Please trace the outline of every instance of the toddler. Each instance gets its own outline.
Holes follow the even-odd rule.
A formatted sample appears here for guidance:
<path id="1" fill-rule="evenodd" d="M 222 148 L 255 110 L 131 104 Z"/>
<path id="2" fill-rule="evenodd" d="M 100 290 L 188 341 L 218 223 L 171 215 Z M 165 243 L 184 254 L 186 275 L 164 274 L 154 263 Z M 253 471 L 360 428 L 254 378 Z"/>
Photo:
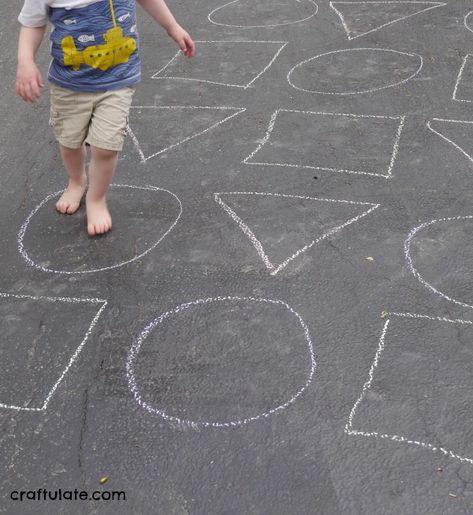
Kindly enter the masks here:
<path id="1" fill-rule="evenodd" d="M 139 41 L 136 21 L 135 0 L 25 0 L 19 19 L 21 26 L 19 40 L 16 92 L 23 100 L 33 103 L 40 99 L 43 80 L 34 59 L 43 38 L 48 20 L 53 25 L 50 38 L 52 59 L 48 73 L 51 100 L 50 123 L 59 143 L 61 156 L 69 179 L 68 186 L 56 204 L 57 211 L 64 214 L 72 214 L 77 211 L 86 189 L 87 232 L 91 236 L 103 234 L 112 229 L 112 220 L 107 207 L 106 195 L 117 165 L 118 153 L 122 149 L 132 97 L 140 77 Z M 195 45 L 188 33 L 178 24 L 163 0 L 136 0 L 152 18 L 162 26 L 188 58 L 195 54 Z M 86 144 L 90 145 L 91 157 L 88 173 L 88 187 L 85 168 Z"/>

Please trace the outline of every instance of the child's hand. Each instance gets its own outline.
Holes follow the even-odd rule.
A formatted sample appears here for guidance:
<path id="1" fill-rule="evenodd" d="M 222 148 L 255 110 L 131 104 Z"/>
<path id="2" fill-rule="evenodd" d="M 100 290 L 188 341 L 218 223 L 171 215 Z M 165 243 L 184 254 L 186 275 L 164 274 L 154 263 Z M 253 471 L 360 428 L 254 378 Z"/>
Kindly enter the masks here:
<path id="1" fill-rule="evenodd" d="M 40 89 L 44 84 L 40 71 L 34 62 L 30 62 L 26 63 L 19 63 L 17 69 L 16 90 L 16 94 L 22 98 L 25 101 L 33 103 L 40 99 L 41 95 Z"/>
<path id="2" fill-rule="evenodd" d="M 195 55 L 195 44 L 190 36 L 181 26 L 176 23 L 167 31 L 169 36 L 177 43 L 184 55 L 190 58 Z"/>

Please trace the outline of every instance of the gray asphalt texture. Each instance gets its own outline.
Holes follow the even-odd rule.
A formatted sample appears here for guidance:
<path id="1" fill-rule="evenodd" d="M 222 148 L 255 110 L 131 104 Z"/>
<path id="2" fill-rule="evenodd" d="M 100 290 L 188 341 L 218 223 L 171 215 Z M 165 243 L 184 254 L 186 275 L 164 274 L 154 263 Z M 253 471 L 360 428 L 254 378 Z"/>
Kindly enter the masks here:
<path id="1" fill-rule="evenodd" d="M 1 336 L 0 404 L 40 408 L 89 328 L 101 304 L 54 302 L 37 297 L 104 299 L 108 302 L 80 353 L 41 412 L 0 408 L 0 512 L 11 514 L 324 514 L 465 514 L 473 512 L 472 374 L 473 330 L 470 324 L 388 315 L 383 311 L 473 321 L 472 219 L 445 220 L 422 228 L 412 239 L 409 255 L 422 278 L 444 296 L 424 286 L 408 267 L 403 244 L 413 228 L 432 220 L 473 215 L 472 125 L 433 121 L 431 126 L 461 147 L 464 153 L 426 127 L 433 118 L 473 121 L 473 104 L 451 100 L 463 59 L 473 48 L 473 35 L 462 22 L 472 5 L 456 0 L 350 41 L 327 0 L 320 1 L 317 16 L 301 23 L 270 28 L 237 29 L 211 24 L 206 16 L 224 0 L 169 1 L 178 20 L 198 40 L 288 41 L 273 65 L 247 89 L 200 82 L 150 78 L 175 56 L 176 46 L 152 20 L 139 13 L 144 77 L 135 96 L 134 106 L 223 106 L 247 109 L 218 127 L 143 162 L 128 137 L 114 183 L 161 189 L 112 187 L 109 201 L 115 225 L 111 234 L 93 241 L 86 237 L 83 211 L 71 217 L 58 216 L 50 199 L 32 217 L 23 237 L 23 249 L 37 266 L 64 273 L 47 272 L 26 262 L 17 249 L 17 234 L 30 213 L 48 196 L 66 185 L 55 139 L 48 126 L 49 92 L 32 108 L 14 96 L 18 1 L 4 0 L 0 22 L 1 119 L 0 292 Z M 373 212 L 320 240 L 273 276 L 246 235 L 213 196 L 219 192 L 260 192 L 380 204 Z M 363 205 L 269 196 L 224 196 L 220 197 L 258 237 L 271 263 L 277 266 L 301 248 L 368 209 Z M 268 47 L 210 46 L 202 42 L 192 64 L 178 58 L 160 74 L 246 85 L 269 61 Z M 145 158 L 223 119 L 232 112 L 157 111 L 132 109 L 130 124 Z M 12 502 L 12 490 L 125 490 L 126 501 Z M 275 109 L 397 117 L 406 116 L 390 178 L 386 179 L 399 120 L 280 114 L 270 139 L 249 161 L 274 164 L 252 165 L 241 162 L 261 144 Z M 418 69 L 418 58 L 402 54 L 366 51 L 331 54 L 295 69 L 288 84 L 287 73 L 300 62 L 328 52 L 357 48 L 390 49 L 423 56 L 423 70 L 405 83 L 371 92 L 349 95 L 310 93 L 302 89 L 337 93 L 378 88 L 406 79 Z M 307 16 L 307 6 L 266 1 L 249 21 Z M 385 14 L 403 6 L 381 4 L 369 14 L 358 15 L 354 7 L 346 22 L 372 28 L 385 22 Z M 457 98 L 473 100 L 472 68 L 465 67 Z M 366 384 L 386 321 L 390 320 L 371 383 Z M 44 74 L 49 61 L 46 42 L 37 58 Z M 141 405 L 132 393 L 126 366 L 130 358 L 133 377 Z M 371 175 L 313 169 L 306 166 L 375 172 Z M 316 367 L 312 377 L 311 351 L 303 323 L 311 336 Z M 195 300 L 226 299 L 176 308 Z M 351 412 L 351 428 L 370 437 L 345 432 Z M 125 266 L 113 266 L 147 252 Z M 142 331 L 154 320 L 156 324 L 148 334 Z"/>

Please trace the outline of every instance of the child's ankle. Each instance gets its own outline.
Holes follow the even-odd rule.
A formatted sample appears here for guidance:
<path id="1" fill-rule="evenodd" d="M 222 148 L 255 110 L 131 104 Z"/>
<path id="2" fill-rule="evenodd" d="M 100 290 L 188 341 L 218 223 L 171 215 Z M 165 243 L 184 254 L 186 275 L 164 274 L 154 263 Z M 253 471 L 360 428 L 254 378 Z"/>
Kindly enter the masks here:
<path id="1" fill-rule="evenodd" d="M 97 194 L 92 191 L 89 189 L 87 192 L 86 196 L 86 200 L 89 201 L 98 203 L 99 202 L 106 202 L 106 193 L 104 194 Z"/>
<path id="2" fill-rule="evenodd" d="M 69 179 L 69 184 L 72 185 L 78 185 L 82 186 L 87 183 L 87 176 L 85 170 L 81 176 L 72 178 L 70 176 Z"/>

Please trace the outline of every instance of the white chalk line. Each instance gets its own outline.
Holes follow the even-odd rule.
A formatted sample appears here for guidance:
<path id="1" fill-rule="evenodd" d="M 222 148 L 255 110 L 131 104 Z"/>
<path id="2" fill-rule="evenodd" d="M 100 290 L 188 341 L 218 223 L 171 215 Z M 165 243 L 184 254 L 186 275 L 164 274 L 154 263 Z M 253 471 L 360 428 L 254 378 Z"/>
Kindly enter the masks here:
<path id="1" fill-rule="evenodd" d="M 473 12 L 473 11 L 469 11 L 465 16 L 463 21 L 465 28 L 471 32 L 473 32 L 473 31 L 468 24 L 468 19 Z"/>
<path id="2" fill-rule="evenodd" d="M 301 316 L 285 302 L 276 299 L 230 296 L 200 299 L 182 304 L 171 310 L 164 313 L 147 325 L 133 344 L 129 352 L 126 364 L 126 369 L 129 387 L 139 405 L 150 413 L 158 415 L 169 422 L 190 427 L 194 429 L 209 428 L 236 428 L 254 421 L 266 418 L 285 409 L 295 402 L 308 387 L 312 381 L 316 368 L 316 364 L 313 346 L 308 328 Z M 302 327 L 309 351 L 311 364 L 309 375 L 305 383 L 289 400 L 278 406 L 260 414 L 237 420 L 218 422 L 201 421 L 197 422 L 169 415 L 165 411 L 153 407 L 143 400 L 137 385 L 134 369 L 135 363 L 143 342 L 156 327 L 169 317 L 193 306 L 202 306 L 216 302 L 230 302 L 263 303 L 282 306 L 295 316 Z"/>
<path id="3" fill-rule="evenodd" d="M 234 28 L 250 29 L 251 28 L 271 28 L 283 26 L 300 23 L 304 22 L 312 18 L 317 14 L 318 10 L 318 5 L 312 0 L 306 0 L 315 6 L 315 9 L 313 13 L 307 17 L 299 20 L 288 22 L 274 24 L 262 25 L 239 25 L 227 24 L 216 22 L 212 19 L 212 15 L 221 10 L 242 0 L 231 0 L 231 1 L 217 8 L 210 12 L 207 18 L 212 23 L 216 25 Z M 299 2 L 301 0 L 296 0 Z"/>
<path id="4" fill-rule="evenodd" d="M 292 68 L 287 75 L 287 79 L 290 85 L 296 89 L 305 92 L 317 94 L 343 96 L 363 94 L 369 93 L 397 86 L 407 82 L 420 73 L 423 67 L 423 58 L 419 54 L 409 53 L 391 49 L 371 48 L 350 48 L 348 49 L 344 49 L 332 51 L 320 54 L 305 60 L 299 63 Z M 346 52 L 354 52 L 356 51 L 362 51 L 385 52 L 396 53 L 402 55 L 406 55 L 410 57 L 415 57 L 419 59 L 419 65 L 417 70 L 412 74 L 406 78 L 394 83 L 374 88 L 358 91 L 333 92 L 325 91 L 311 90 L 300 87 L 294 84 L 291 79 L 291 76 L 296 69 L 303 66 L 309 62 L 320 58 L 329 55 Z"/>
<path id="5" fill-rule="evenodd" d="M 467 157 L 469 161 L 473 163 L 473 157 L 464 150 L 463 148 L 440 132 L 431 127 L 431 121 L 428 121 L 427 128 L 447 142 L 454 146 L 457 149 L 466 157 Z M 448 119 L 433 118 L 432 121 L 436 121 L 450 123 L 456 123 L 473 124 L 473 121 L 448 120 Z"/>
<path id="6" fill-rule="evenodd" d="M 404 126 L 405 120 L 405 116 L 401 116 L 399 125 L 397 129 L 395 138 L 393 146 L 393 151 L 388 169 L 387 173 L 389 177 L 390 176 L 396 159 L 399 151 L 399 147 L 401 135 Z"/>
<path id="7" fill-rule="evenodd" d="M 460 220 L 473 220 L 473 215 L 469 215 L 467 216 L 451 217 L 436 219 L 422 224 L 412 229 L 404 243 L 404 252 L 406 261 L 409 269 L 414 276 L 428 289 L 447 300 L 463 307 L 469 308 L 473 308 L 473 305 L 459 301 L 450 297 L 436 288 L 425 280 L 417 270 L 414 265 L 413 262 L 410 249 L 412 240 L 419 231 L 436 223 L 455 221 Z"/>
<path id="8" fill-rule="evenodd" d="M 136 136 L 132 130 L 129 124 L 127 124 L 126 129 L 127 134 L 129 135 L 134 145 L 134 146 L 138 153 L 140 157 L 140 162 L 145 163 L 147 159 L 144 154 L 142 150 L 138 140 Z"/>
<path id="9" fill-rule="evenodd" d="M 47 202 L 63 193 L 63 190 L 50 194 L 37 205 L 30 213 L 20 228 L 17 238 L 17 247 L 20 254 L 28 264 L 33 267 L 48 273 L 65 274 L 69 275 L 76 274 L 83 274 L 100 272 L 115 269 L 129 264 L 142 258 L 152 250 L 169 234 L 179 221 L 183 210 L 181 201 L 175 194 L 168 190 L 149 185 L 141 186 L 118 184 L 111 184 L 111 187 L 128 188 L 140 190 L 161 191 L 169 194 L 177 201 L 179 208 L 179 212 L 176 219 L 157 242 L 140 254 L 128 260 L 112 265 L 95 269 L 78 271 L 58 270 L 45 267 L 32 260 L 24 247 L 24 237 L 29 224 L 32 218 Z"/>
<path id="10" fill-rule="evenodd" d="M 95 298 L 81 298 L 55 297 L 35 296 L 0 292 L 0 298 L 6 298 L 25 299 L 37 301 L 77 303 L 102 304 L 94 317 L 85 334 L 81 342 L 69 360 L 64 370 L 47 395 L 42 407 L 38 408 L 34 408 L 17 406 L 0 403 L 0 408 L 6 409 L 10 409 L 18 411 L 45 411 L 50 403 L 51 399 L 67 373 L 73 364 L 77 359 L 99 319 L 107 304 L 106 300 Z"/>
<path id="11" fill-rule="evenodd" d="M 473 322 L 471 321 L 460 319 L 452 319 L 445 317 L 432 316 L 423 314 L 411 313 L 387 312 L 387 316 L 393 316 L 402 318 L 423 319 L 427 319 L 433 321 L 438 321 L 451 323 L 456 324 L 473 325 Z"/>
<path id="12" fill-rule="evenodd" d="M 270 261 L 266 254 L 260 241 L 256 237 L 249 227 L 236 214 L 229 206 L 222 201 L 218 193 L 214 193 L 214 199 L 229 215 L 238 225 L 244 233 L 250 240 L 256 249 L 258 254 L 261 258 L 266 266 L 270 271 L 274 271 L 275 269 L 274 265 Z"/>
<path id="13" fill-rule="evenodd" d="M 246 111 L 246 108 L 238 108 L 223 106 L 212 106 L 214 107 L 206 106 L 132 106 L 132 109 L 181 109 L 200 110 L 235 111 L 234 113 L 220 121 L 213 124 L 207 128 L 183 139 L 147 157 L 144 154 L 137 138 L 130 126 L 131 125 L 127 125 L 127 132 L 131 137 L 137 151 L 140 156 L 142 163 L 165 152 L 202 135 Z"/>
<path id="14" fill-rule="evenodd" d="M 452 98 L 454 101 L 465 102 L 471 103 L 473 100 L 463 99 L 457 98 L 457 93 L 462 77 L 467 61 L 468 57 L 472 56 L 470 55 L 472 54 L 467 54 L 464 58 L 455 84 Z"/>
<path id="15" fill-rule="evenodd" d="M 353 422 L 357 409 L 363 400 L 366 393 L 371 387 L 375 371 L 377 368 L 385 346 L 385 338 L 390 320 L 389 318 L 384 324 L 382 332 L 374 359 L 369 371 L 367 380 L 364 384 L 360 395 L 351 410 L 344 431 L 347 435 L 369 437 L 394 441 L 407 444 L 414 445 L 427 449 L 434 452 L 439 452 L 447 456 L 469 464 L 473 464 L 473 459 L 461 456 L 449 450 L 439 446 L 438 447 L 428 443 L 410 439 L 402 436 L 391 434 L 382 434 L 378 432 L 369 432 L 353 429 Z M 431 320 L 444 321 L 452 323 L 471 324 L 471 321 L 444 319 L 440 317 L 432 317 L 424 315 L 419 315 L 407 313 L 402 314 L 390 313 L 391 316 L 402 316 L 412 318 L 426 318 Z"/>
<path id="16" fill-rule="evenodd" d="M 219 193 L 214 193 L 214 199 L 227 213 L 237 224 L 243 232 L 250 240 L 265 265 L 270 272 L 270 275 L 276 276 L 282 270 L 292 261 L 316 244 L 333 235 L 349 225 L 356 222 L 369 214 L 380 206 L 380 204 L 365 202 L 320 198 L 295 195 L 261 192 L 223 192 Z M 270 196 L 282 198 L 292 198 L 333 203 L 341 203 L 353 205 L 371 206 L 368 210 L 342 224 L 335 227 L 310 243 L 299 249 L 288 258 L 277 266 L 272 264 L 264 250 L 264 247 L 252 231 L 234 211 L 221 199 L 220 195 L 239 195 Z"/>
<path id="17" fill-rule="evenodd" d="M 207 40 L 205 41 L 195 41 L 195 43 L 225 43 L 236 44 L 240 43 L 263 44 L 277 44 L 281 45 L 269 62 L 251 81 L 244 85 L 238 84 L 233 84 L 222 82 L 200 79 L 184 77 L 168 76 L 159 76 L 165 69 L 169 67 L 172 63 L 182 52 L 180 49 L 173 58 L 162 68 L 151 77 L 153 79 L 164 79 L 188 81 L 192 81 L 237 88 L 247 89 L 270 68 L 284 48 L 285 48 L 288 43 L 287 41 L 252 41 L 230 40 L 223 40 L 213 41 Z"/>
<path id="18" fill-rule="evenodd" d="M 345 1 L 334 1 L 329 4 L 339 17 L 349 40 L 352 40 L 366 35 L 372 33 L 392 24 L 409 18 L 430 10 L 447 5 L 447 3 L 440 2 L 406 1 L 397 1 L 355 1 L 351 2 Z M 429 3 L 431 6 L 416 12 L 396 19 L 385 23 L 375 28 L 357 35 L 353 35 L 354 31 L 349 28 L 342 13 L 335 8 L 335 4 L 360 4 L 364 5 L 377 4 L 420 4 L 424 5 Z"/>
<path id="19" fill-rule="evenodd" d="M 392 171 L 399 149 L 400 140 L 406 116 L 361 115 L 345 113 L 337 113 L 319 112 L 284 109 L 277 109 L 272 114 L 269 125 L 264 137 L 253 152 L 242 161 L 243 164 L 261 166 L 274 166 L 296 168 L 301 168 L 324 171 L 379 177 L 386 179 L 392 178 Z M 399 125 L 397 129 L 393 145 L 393 150 L 387 172 L 385 174 L 377 172 L 357 170 L 341 169 L 317 166 L 284 163 L 258 162 L 250 161 L 261 149 L 269 140 L 274 129 L 277 116 L 282 112 L 296 113 L 323 116 L 336 116 L 356 118 L 367 118 L 382 119 L 399 120 Z"/>

